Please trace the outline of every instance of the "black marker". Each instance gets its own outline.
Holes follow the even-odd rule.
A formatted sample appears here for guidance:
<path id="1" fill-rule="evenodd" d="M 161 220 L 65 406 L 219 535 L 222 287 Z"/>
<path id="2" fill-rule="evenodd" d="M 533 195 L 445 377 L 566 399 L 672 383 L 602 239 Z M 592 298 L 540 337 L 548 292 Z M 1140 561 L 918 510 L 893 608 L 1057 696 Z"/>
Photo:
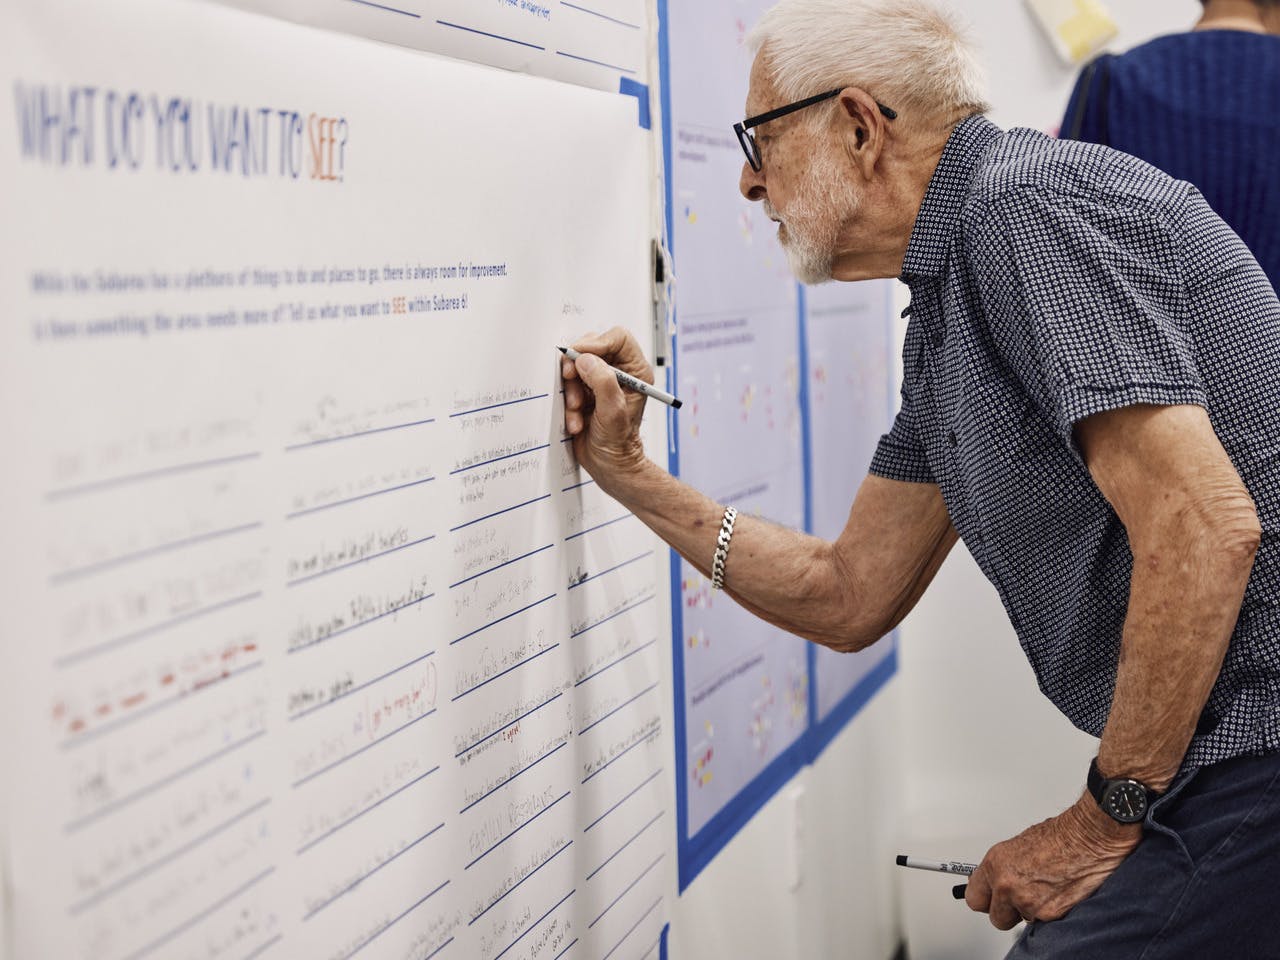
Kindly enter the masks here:
<path id="1" fill-rule="evenodd" d="M 899 855 L 895 858 L 897 865 L 917 869 L 953 874 L 970 875 L 976 870 L 978 865 L 957 861 L 939 861 Z M 967 884 L 959 884 L 952 887 L 953 897 L 959 901 L 965 898 Z"/>
<path id="2" fill-rule="evenodd" d="M 621 387 L 648 396 L 672 407 L 678 409 L 682 406 L 682 402 L 674 396 L 651 385 L 613 366 L 609 366 Z M 561 353 L 571 360 L 576 360 L 581 354 L 572 348 L 558 347 Z"/>

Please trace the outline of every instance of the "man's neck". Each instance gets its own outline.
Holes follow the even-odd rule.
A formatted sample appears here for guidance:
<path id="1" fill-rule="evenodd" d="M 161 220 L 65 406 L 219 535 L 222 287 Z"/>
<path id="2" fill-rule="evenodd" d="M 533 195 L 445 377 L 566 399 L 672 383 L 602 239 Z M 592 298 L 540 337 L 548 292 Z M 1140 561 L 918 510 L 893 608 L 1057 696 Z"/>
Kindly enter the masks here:
<path id="1" fill-rule="evenodd" d="M 1205 6 L 1205 12 L 1193 30 L 1231 30 L 1258 33 L 1268 33 L 1261 9 L 1249 0 L 1211 0 Z"/>

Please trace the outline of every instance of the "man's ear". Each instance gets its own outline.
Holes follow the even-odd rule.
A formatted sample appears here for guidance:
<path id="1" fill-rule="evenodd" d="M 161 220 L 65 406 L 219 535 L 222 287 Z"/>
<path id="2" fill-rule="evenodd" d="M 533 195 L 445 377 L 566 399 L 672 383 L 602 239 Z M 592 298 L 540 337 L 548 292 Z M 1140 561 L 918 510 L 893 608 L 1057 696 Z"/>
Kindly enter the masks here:
<path id="1" fill-rule="evenodd" d="M 842 141 L 847 155 L 852 163 L 859 168 L 866 180 L 871 178 L 887 139 L 887 119 L 881 112 L 876 101 L 863 88 L 847 87 L 840 92 L 838 122 Z"/>

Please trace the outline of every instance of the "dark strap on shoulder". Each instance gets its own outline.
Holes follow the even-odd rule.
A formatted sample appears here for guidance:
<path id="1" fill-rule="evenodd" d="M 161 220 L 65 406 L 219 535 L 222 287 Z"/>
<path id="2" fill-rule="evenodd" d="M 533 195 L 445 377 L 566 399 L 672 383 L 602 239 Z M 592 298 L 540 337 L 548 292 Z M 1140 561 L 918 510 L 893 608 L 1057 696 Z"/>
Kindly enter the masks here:
<path id="1" fill-rule="evenodd" d="M 1082 73 L 1079 83 L 1079 95 L 1066 134 L 1067 138 L 1080 141 L 1086 115 L 1092 99 L 1091 94 L 1093 87 L 1097 85 L 1097 97 L 1098 113 L 1096 117 L 1096 124 L 1100 134 L 1098 142 L 1104 145 L 1110 145 L 1109 120 L 1109 112 L 1110 54 L 1101 54 L 1087 64 Z"/>

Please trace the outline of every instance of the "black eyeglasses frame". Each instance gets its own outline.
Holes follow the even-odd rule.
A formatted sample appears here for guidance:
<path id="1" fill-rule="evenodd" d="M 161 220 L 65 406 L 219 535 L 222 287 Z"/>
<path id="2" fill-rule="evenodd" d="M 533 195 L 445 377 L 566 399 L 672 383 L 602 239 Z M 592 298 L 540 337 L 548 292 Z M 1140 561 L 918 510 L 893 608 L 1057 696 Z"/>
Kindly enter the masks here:
<path id="1" fill-rule="evenodd" d="M 752 169 L 758 173 L 762 168 L 759 147 L 750 131 L 754 127 L 835 97 L 845 88 L 841 87 L 808 97 L 733 124 L 734 131 Z M 889 120 L 895 120 L 898 115 L 896 111 L 877 101 L 878 110 Z"/>

